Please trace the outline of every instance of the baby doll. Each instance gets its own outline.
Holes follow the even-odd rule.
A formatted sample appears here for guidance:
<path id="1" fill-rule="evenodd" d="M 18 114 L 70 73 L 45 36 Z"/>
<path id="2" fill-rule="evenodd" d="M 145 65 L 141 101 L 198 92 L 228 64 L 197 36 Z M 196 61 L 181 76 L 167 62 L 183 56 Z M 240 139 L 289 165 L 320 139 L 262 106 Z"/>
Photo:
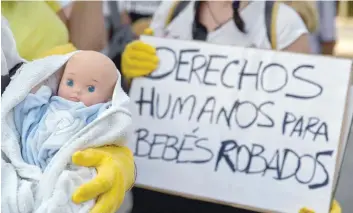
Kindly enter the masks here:
<path id="1" fill-rule="evenodd" d="M 54 91 L 47 86 L 40 86 L 38 90 L 28 95 L 15 109 L 15 123 L 16 127 L 21 134 L 21 148 L 23 160 L 28 163 L 38 166 L 44 171 L 49 162 L 55 154 L 73 135 L 77 133 L 96 118 L 101 113 L 109 107 L 118 76 L 117 69 L 112 61 L 107 57 L 100 53 L 92 51 L 80 51 L 72 56 L 68 61 L 64 69 L 59 85 L 58 90 Z"/>

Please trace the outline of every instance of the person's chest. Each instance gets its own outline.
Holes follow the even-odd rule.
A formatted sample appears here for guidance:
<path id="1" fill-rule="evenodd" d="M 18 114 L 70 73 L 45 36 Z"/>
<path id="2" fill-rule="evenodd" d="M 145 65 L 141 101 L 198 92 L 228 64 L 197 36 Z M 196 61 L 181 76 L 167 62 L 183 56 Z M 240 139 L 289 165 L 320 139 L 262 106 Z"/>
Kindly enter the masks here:
<path id="1" fill-rule="evenodd" d="M 242 10 L 240 14 L 245 24 L 246 33 L 244 33 L 239 30 L 232 19 L 220 26 L 216 30 L 207 33 L 205 37 L 205 41 L 210 43 L 226 45 L 232 45 L 246 47 L 252 47 L 256 48 L 267 49 L 270 47 L 267 39 L 266 32 L 266 28 L 264 14 L 264 4 L 261 2 L 253 2 Z M 194 28 L 193 24 L 194 20 L 194 16 L 193 5 L 191 4 L 165 28 L 165 32 L 163 36 L 169 38 L 173 38 L 185 40 L 193 40 L 193 31 L 198 30 Z"/>

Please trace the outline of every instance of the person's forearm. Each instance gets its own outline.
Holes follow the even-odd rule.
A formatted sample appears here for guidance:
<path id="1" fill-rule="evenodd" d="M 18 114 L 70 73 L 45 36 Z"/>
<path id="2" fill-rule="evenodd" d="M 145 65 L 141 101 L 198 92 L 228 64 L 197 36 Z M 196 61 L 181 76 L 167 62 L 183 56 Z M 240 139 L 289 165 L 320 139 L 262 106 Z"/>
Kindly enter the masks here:
<path id="1" fill-rule="evenodd" d="M 127 24 L 125 25 L 130 24 L 131 24 L 131 20 L 129 15 L 126 11 L 122 11 L 120 16 L 121 18 L 121 24 Z"/>
<path id="2" fill-rule="evenodd" d="M 70 41 L 74 44 L 77 49 L 84 50 L 94 50 L 98 51 L 102 50 L 105 46 L 107 41 L 107 33 L 105 28 L 104 21 L 102 1 L 74 1 L 68 22 L 69 33 L 70 37 Z"/>
<path id="3" fill-rule="evenodd" d="M 334 51 L 334 48 L 336 43 L 335 41 L 332 41 L 328 42 L 321 42 L 321 44 L 322 54 L 327 55 L 333 55 Z"/>

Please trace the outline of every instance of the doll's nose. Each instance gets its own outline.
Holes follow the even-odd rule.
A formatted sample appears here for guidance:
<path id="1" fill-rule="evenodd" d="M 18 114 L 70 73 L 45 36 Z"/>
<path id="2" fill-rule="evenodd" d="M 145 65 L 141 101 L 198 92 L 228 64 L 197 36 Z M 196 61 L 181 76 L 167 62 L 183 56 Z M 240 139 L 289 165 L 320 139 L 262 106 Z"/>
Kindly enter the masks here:
<path id="1" fill-rule="evenodd" d="M 82 93 L 81 92 L 81 88 L 77 87 L 75 89 L 74 87 L 74 92 L 78 94 Z"/>

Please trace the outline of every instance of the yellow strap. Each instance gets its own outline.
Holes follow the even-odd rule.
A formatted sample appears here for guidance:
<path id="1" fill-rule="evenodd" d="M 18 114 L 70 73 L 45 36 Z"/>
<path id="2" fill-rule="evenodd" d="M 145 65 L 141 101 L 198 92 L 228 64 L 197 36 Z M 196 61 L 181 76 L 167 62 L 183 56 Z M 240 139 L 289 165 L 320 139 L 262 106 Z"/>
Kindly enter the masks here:
<path id="1" fill-rule="evenodd" d="M 274 3 L 271 16 L 271 46 L 273 50 L 277 50 L 277 28 L 276 23 L 277 25 L 277 20 L 279 4 L 278 2 L 274 2 Z"/>
<path id="2" fill-rule="evenodd" d="M 178 0 L 174 1 L 174 3 L 171 9 L 170 10 L 166 20 L 166 23 L 164 24 L 168 25 L 172 20 L 173 15 L 176 8 L 179 2 Z"/>

